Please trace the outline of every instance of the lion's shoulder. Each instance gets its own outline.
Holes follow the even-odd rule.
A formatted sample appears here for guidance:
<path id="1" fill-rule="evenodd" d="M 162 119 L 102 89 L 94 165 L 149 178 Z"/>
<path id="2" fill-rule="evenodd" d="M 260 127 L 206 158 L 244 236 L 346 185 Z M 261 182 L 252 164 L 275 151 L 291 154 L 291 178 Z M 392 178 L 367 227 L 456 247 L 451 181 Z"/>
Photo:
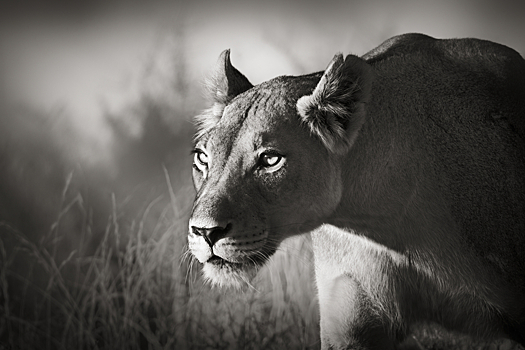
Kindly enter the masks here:
<path id="1" fill-rule="evenodd" d="M 445 59 L 454 60 L 460 62 L 469 62 L 473 65 L 491 65 L 495 69 L 507 65 L 517 69 L 521 66 L 523 59 L 516 51 L 504 45 L 485 40 L 472 38 L 452 39 L 437 39 L 424 34 L 412 33 L 395 36 L 387 40 L 377 47 L 366 53 L 362 58 L 371 64 L 397 57 L 411 58 L 441 57 Z"/>
<path id="2" fill-rule="evenodd" d="M 386 40 L 382 44 L 363 55 L 362 58 L 370 63 L 383 60 L 398 55 L 404 55 L 414 51 L 416 49 L 421 50 L 430 46 L 432 42 L 437 40 L 427 35 L 416 33 L 409 33 L 395 36 Z"/>
<path id="3" fill-rule="evenodd" d="M 391 84 L 387 89 L 383 89 L 382 97 L 400 89 L 399 83 L 404 83 L 402 92 L 418 95 L 423 91 L 433 91 L 432 101 L 442 105 L 451 104 L 442 98 L 455 95 L 449 92 L 445 95 L 435 96 L 436 91 L 444 92 L 448 87 L 463 94 L 463 99 L 453 99 L 458 104 L 479 105 L 478 112 L 470 114 L 485 115 L 482 110 L 491 111 L 499 118 L 503 118 L 506 124 L 525 141 L 525 108 L 522 103 L 525 98 L 525 61 L 518 52 L 504 45 L 485 40 L 472 38 L 452 39 L 438 39 L 422 34 L 413 33 L 396 36 L 387 40 L 379 46 L 361 57 L 382 77 L 389 77 Z M 458 106 L 458 111 L 473 111 L 471 107 Z M 460 119 L 448 118 L 453 122 Z M 383 79 L 380 84 L 387 84 Z"/>

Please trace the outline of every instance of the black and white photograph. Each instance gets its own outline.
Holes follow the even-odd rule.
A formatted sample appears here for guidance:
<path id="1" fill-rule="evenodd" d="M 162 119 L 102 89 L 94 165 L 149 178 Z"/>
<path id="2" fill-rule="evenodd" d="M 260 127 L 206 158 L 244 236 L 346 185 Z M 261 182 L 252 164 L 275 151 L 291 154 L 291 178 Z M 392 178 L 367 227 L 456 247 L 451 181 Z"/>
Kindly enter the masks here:
<path id="1" fill-rule="evenodd" d="M 395 350 L 525 350 L 525 1 L 513 0 L 299 0 L 295 1 L 127 0 L 8 0 L 0 3 L 0 350 L 274 350 Z"/>

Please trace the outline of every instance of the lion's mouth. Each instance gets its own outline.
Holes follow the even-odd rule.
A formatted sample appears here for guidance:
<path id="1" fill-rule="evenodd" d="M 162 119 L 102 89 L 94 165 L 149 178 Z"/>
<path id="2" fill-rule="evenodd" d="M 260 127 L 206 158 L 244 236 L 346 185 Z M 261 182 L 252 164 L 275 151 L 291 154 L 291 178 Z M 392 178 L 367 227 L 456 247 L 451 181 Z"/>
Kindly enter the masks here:
<path id="1" fill-rule="evenodd" d="M 243 257 L 241 261 L 236 261 L 228 260 L 224 258 L 214 254 L 204 263 L 210 264 L 216 267 L 226 267 L 236 269 L 243 269 L 251 267 L 255 267 L 263 265 L 268 259 L 270 255 L 262 254 L 258 254 L 251 256 L 247 256 Z"/>
<path id="2" fill-rule="evenodd" d="M 219 267 L 226 264 L 239 264 L 237 263 L 233 263 L 226 260 L 216 255 L 211 256 L 206 262 L 207 263 L 214 265 L 219 266 Z"/>
<path id="3" fill-rule="evenodd" d="M 250 254 L 228 256 L 225 258 L 213 253 L 204 263 L 203 272 L 206 279 L 216 285 L 240 288 L 250 285 L 250 281 L 255 277 L 260 268 L 264 265 L 275 250 L 265 246 L 265 249 L 260 249 Z"/>

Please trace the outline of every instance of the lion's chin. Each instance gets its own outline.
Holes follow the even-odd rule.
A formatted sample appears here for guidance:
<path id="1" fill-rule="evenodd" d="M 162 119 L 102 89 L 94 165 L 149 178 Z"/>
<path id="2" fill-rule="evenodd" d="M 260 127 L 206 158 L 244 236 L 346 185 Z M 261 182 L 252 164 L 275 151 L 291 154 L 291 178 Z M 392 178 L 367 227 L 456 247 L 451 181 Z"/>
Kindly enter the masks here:
<path id="1" fill-rule="evenodd" d="M 204 263 L 203 270 L 204 278 L 213 285 L 223 288 L 228 287 L 238 289 L 244 289 L 251 286 L 250 282 L 256 275 L 259 268 L 258 266 L 250 264 L 230 263 L 224 262 L 220 264 L 212 263 Z"/>

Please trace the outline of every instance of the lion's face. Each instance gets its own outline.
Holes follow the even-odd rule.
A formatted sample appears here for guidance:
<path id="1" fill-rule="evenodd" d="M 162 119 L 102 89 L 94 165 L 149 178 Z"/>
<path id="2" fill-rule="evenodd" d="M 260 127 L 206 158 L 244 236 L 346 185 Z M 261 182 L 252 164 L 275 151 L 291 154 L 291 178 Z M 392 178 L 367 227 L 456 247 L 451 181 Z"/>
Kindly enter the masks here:
<path id="1" fill-rule="evenodd" d="M 197 193 L 189 223 L 189 247 L 194 256 L 204 265 L 204 275 L 215 284 L 239 286 L 252 277 L 257 268 L 273 254 L 282 240 L 292 235 L 308 231 L 322 223 L 323 219 L 333 211 L 340 201 L 342 186 L 338 159 L 309 128 L 299 114 L 297 102 L 303 96 L 311 94 L 319 81 L 321 74 L 299 77 L 280 77 L 255 87 L 230 64 L 228 52 L 224 52 L 211 89 L 216 102 L 213 107 L 198 117 L 199 128 L 194 151 L 193 178 Z"/>

